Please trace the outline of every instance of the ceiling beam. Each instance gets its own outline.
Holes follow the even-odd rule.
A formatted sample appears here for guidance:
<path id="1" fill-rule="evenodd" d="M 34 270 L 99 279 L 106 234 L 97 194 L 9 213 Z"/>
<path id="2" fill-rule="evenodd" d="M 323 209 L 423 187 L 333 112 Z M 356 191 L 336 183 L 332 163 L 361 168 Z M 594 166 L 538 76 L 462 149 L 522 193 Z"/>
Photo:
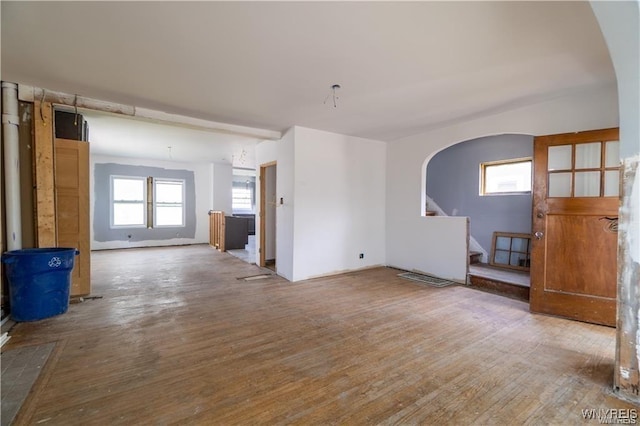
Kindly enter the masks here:
<path id="1" fill-rule="evenodd" d="M 278 131 L 217 122 L 133 106 L 109 102 L 76 95 L 53 91 L 26 85 L 18 84 L 18 96 L 21 101 L 32 102 L 37 101 L 50 103 L 75 108 L 98 111 L 132 117 L 165 124 L 177 125 L 199 130 L 230 134 L 267 140 L 281 140 L 282 134 Z"/>

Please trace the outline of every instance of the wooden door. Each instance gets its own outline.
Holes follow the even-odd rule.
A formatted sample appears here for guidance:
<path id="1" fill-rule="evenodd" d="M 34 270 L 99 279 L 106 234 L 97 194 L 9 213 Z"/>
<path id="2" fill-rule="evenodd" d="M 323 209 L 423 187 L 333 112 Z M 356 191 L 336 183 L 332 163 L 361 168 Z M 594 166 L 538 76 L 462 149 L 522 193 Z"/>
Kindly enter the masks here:
<path id="1" fill-rule="evenodd" d="M 55 139 L 54 148 L 55 199 L 56 207 L 56 242 L 58 247 L 76 247 L 80 253 L 76 258 L 72 277 L 71 296 L 77 296 L 90 294 L 90 257 L 89 208 L 89 143 L 80 141 L 61 139 Z"/>
<path id="2" fill-rule="evenodd" d="M 618 149 L 618 129 L 603 130 L 538 137 L 534 138 L 534 168 L 533 227 L 531 270 L 531 292 L 530 307 L 532 312 L 544 313 L 603 325 L 616 326 L 617 252 L 617 225 L 620 163 Z"/>

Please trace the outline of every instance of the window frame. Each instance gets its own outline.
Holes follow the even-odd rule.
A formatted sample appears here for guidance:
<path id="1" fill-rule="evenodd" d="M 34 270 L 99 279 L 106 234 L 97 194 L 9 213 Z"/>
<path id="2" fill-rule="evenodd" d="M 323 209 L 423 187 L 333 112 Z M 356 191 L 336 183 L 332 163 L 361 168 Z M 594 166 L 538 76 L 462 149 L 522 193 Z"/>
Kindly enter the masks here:
<path id="1" fill-rule="evenodd" d="M 530 271 L 531 255 L 531 234 L 519 233 L 515 233 L 495 231 L 492 237 L 492 242 L 489 265 L 504 268 L 526 271 Z M 524 251 L 521 249 L 514 249 L 513 244 L 513 239 L 527 240 L 526 246 Z M 509 260 L 508 263 L 496 262 L 496 256 L 499 252 L 506 253 Z M 498 247 L 498 238 L 509 239 L 509 249 Z M 523 256 L 522 258 L 518 256 L 518 264 L 511 263 L 514 254 Z M 524 260 L 524 264 L 520 266 L 520 261 Z"/>
<path id="2" fill-rule="evenodd" d="M 110 175 L 110 193 L 109 197 L 110 211 L 110 229 L 117 229 L 146 228 L 147 226 L 147 189 L 146 191 L 147 183 L 147 177 L 135 176 Z M 114 198 L 114 181 L 118 179 L 123 180 L 137 180 L 143 182 L 143 197 L 142 201 L 116 200 Z M 115 224 L 115 203 L 134 204 L 142 204 L 143 210 L 143 224 L 133 224 L 119 225 Z"/>
<path id="3" fill-rule="evenodd" d="M 533 185 L 533 174 L 534 166 L 532 157 L 523 157 L 519 158 L 482 162 L 480 164 L 479 189 L 479 196 L 493 196 L 516 195 L 524 195 L 532 193 Z M 530 189 L 525 191 L 513 191 L 491 192 L 486 191 L 487 184 L 486 183 L 487 168 L 498 166 L 522 163 L 526 163 L 530 163 Z"/>
<path id="4" fill-rule="evenodd" d="M 186 225 L 186 183 L 185 179 L 161 178 L 154 178 L 153 179 L 153 228 L 184 228 Z M 156 194 L 158 183 L 180 183 L 182 192 L 182 201 L 179 203 L 174 203 L 158 202 Z M 182 218 L 181 219 L 181 224 L 177 225 L 174 224 L 170 225 L 159 225 L 157 222 L 158 214 L 157 210 L 159 206 L 177 206 L 177 205 L 181 207 Z"/>

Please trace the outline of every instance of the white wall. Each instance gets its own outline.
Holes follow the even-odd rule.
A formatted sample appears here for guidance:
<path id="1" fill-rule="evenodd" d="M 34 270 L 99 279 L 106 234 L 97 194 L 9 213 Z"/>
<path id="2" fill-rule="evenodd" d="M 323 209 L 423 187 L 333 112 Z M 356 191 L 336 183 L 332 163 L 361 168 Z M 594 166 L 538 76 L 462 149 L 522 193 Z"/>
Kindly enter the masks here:
<path id="1" fill-rule="evenodd" d="M 194 163 L 171 162 L 165 161 L 136 159 L 95 155 L 91 155 L 90 162 L 90 214 L 91 222 L 90 226 L 91 244 L 91 250 L 142 247 L 207 243 L 209 236 L 209 223 L 208 212 L 211 208 L 212 200 L 211 184 L 212 180 L 212 171 L 210 164 L 202 163 L 198 164 Z M 160 167 L 170 169 L 188 170 L 194 172 L 196 207 L 196 230 L 194 238 L 175 238 L 168 240 L 130 241 L 113 241 L 103 242 L 95 241 L 93 231 L 94 205 L 93 201 L 95 184 L 94 179 L 94 168 L 96 163 L 113 163 L 138 166 Z"/>
<path id="2" fill-rule="evenodd" d="M 211 167 L 213 179 L 212 194 L 212 209 L 218 211 L 223 211 L 227 215 L 232 215 L 232 192 L 233 172 L 231 164 L 217 163 L 212 163 Z"/>
<path id="3" fill-rule="evenodd" d="M 295 126 L 295 161 L 294 260 L 293 281 L 372 266 L 385 264 L 385 180 L 386 146 L 383 142 L 310 129 Z M 281 165 L 278 161 L 278 182 L 284 181 Z M 364 258 L 359 260 L 359 253 L 364 253 Z"/>
<path id="4" fill-rule="evenodd" d="M 639 167 L 640 161 L 640 26 L 640 3 L 636 0 L 624 2 L 591 2 L 591 6 L 597 18 L 608 46 L 617 76 L 620 107 L 620 152 L 623 162 L 623 168 L 632 168 Z M 640 207 L 640 173 L 637 173 L 628 196 L 627 204 L 622 207 L 628 211 L 628 216 L 631 220 L 627 223 L 621 222 L 620 245 L 634 262 L 640 263 L 640 225 L 638 220 Z"/>
<path id="5" fill-rule="evenodd" d="M 277 160 L 276 206 L 276 261 L 277 273 L 291 281 L 295 281 L 378 265 L 385 265 L 385 185 L 386 143 L 315 130 L 296 126 L 288 130 L 280 141 L 264 141 L 256 147 L 257 166 Z M 364 259 L 359 259 L 359 253 L 364 253 Z M 256 240 L 261 239 L 257 230 Z M 256 226 L 258 230 L 260 217 Z"/>
<path id="6" fill-rule="evenodd" d="M 293 198 L 294 176 L 294 137 L 295 129 L 291 128 L 284 134 L 282 139 L 277 141 L 264 141 L 256 146 L 256 164 L 258 168 L 264 164 L 277 161 L 276 199 L 277 203 L 275 211 L 276 215 L 276 268 L 277 274 L 289 280 L 293 280 Z M 261 219 L 259 214 L 256 214 L 256 248 L 260 248 L 260 225 Z M 260 191 L 256 191 L 256 204 L 260 207 Z M 256 263 L 259 263 L 259 254 L 256 250 Z M 283 200 L 283 204 L 278 203 L 281 197 Z"/>
<path id="7" fill-rule="evenodd" d="M 618 126 L 618 112 L 616 86 L 612 85 L 576 92 L 548 101 L 442 128 L 389 143 L 387 155 L 387 216 L 386 220 L 387 264 L 410 270 L 415 269 L 442 277 L 462 281 L 466 279 L 466 239 L 460 238 L 466 225 L 464 218 L 447 218 L 421 217 L 425 203 L 425 170 L 428 160 L 437 152 L 455 143 L 480 137 L 506 133 L 540 135 L 614 127 Z"/>
<path id="8" fill-rule="evenodd" d="M 610 2 L 594 1 L 590 2 L 592 8 L 604 35 L 616 73 L 620 106 L 620 118 L 621 154 L 622 158 L 631 157 L 640 154 L 640 37 L 638 33 L 640 25 L 640 2 L 635 1 Z"/>
<path id="9" fill-rule="evenodd" d="M 294 281 L 294 192 L 295 174 L 294 169 L 295 137 L 295 127 L 286 132 L 282 139 L 277 142 L 277 167 L 278 173 L 276 187 L 277 196 L 276 217 L 276 263 L 277 273 L 290 281 Z"/>

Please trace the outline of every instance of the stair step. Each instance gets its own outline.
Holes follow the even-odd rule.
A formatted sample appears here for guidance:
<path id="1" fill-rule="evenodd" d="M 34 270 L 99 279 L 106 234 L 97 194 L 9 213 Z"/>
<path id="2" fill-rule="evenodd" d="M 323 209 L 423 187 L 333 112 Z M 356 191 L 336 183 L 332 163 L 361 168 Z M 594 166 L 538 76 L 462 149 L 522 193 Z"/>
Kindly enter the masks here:
<path id="1" fill-rule="evenodd" d="M 470 287 L 485 290 L 493 293 L 527 302 L 529 301 L 530 293 L 530 288 L 516 284 L 508 283 L 493 279 L 469 274 L 469 283 Z"/>
<path id="2" fill-rule="evenodd" d="M 470 250 L 469 255 L 470 264 L 476 264 L 481 262 L 482 254 L 483 253 L 475 251 L 471 251 Z"/>

